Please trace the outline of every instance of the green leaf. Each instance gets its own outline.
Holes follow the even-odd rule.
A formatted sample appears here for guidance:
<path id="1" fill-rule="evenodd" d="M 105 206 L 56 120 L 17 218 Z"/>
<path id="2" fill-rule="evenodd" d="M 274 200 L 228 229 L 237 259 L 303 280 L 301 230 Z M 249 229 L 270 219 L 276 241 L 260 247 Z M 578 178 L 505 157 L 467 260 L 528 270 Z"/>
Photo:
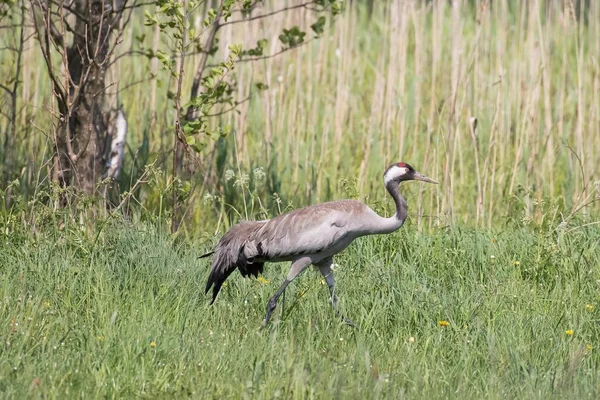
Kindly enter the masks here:
<path id="1" fill-rule="evenodd" d="M 264 83 L 259 82 L 255 84 L 257 90 L 262 91 L 266 90 L 268 89 L 268 85 Z"/>
<path id="2" fill-rule="evenodd" d="M 150 12 L 146 10 L 144 16 L 145 14 L 145 18 L 144 25 L 148 26 L 152 26 L 158 23 L 158 21 L 155 16 L 149 13 Z"/>
<path id="3" fill-rule="evenodd" d="M 186 136 L 186 141 L 187 145 L 193 146 L 196 142 L 196 140 L 194 136 Z"/>
<path id="4" fill-rule="evenodd" d="M 317 21 L 313 24 L 312 23 L 311 28 L 316 35 L 319 36 L 323 33 L 325 24 L 326 22 L 326 17 L 324 16 L 320 16 Z"/>
<path id="5" fill-rule="evenodd" d="M 232 44 L 227 48 L 236 56 L 237 56 L 242 52 L 242 48 L 241 44 Z"/>

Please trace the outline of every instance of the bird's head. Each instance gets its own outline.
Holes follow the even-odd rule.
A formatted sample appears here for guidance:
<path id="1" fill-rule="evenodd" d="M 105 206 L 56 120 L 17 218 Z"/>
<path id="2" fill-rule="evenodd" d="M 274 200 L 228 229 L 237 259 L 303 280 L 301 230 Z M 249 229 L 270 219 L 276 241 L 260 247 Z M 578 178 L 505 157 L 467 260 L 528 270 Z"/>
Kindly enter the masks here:
<path id="1" fill-rule="evenodd" d="M 413 167 L 406 163 L 402 162 L 398 162 L 389 166 L 386 170 L 383 176 L 385 185 L 391 182 L 394 182 L 398 184 L 403 181 L 417 180 L 425 182 L 437 184 L 437 182 L 423 175 L 416 171 Z"/>

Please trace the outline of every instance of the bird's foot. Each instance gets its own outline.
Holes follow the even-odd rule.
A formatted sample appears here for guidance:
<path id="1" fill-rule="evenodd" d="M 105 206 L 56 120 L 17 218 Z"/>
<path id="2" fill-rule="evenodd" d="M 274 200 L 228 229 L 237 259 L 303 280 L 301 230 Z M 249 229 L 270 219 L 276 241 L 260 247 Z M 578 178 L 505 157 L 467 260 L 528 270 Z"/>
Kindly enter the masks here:
<path id="1" fill-rule="evenodd" d="M 358 330 L 358 326 L 351 320 L 346 317 L 343 317 L 343 319 L 344 323 L 345 323 L 353 328 L 357 328 Z"/>
<path id="2" fill-rule="evenodd" d="M 259 332 L 263 331 L 264 330 L 265 330 L 268 325 L 268 322 L 264 319 L 263 319 L 258 329 Z"/>

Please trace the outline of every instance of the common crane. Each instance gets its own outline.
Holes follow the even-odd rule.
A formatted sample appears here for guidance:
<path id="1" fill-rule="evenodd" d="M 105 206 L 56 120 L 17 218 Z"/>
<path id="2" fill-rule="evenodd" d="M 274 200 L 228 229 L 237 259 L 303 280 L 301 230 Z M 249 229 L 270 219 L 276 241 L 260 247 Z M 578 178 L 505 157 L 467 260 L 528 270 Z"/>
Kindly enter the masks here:
<path id="1" fill-rule="evenodd" d="M 332 267 L 334 255 L 348 247 L 353 240 L 359 237 L 372 234 L 386 234 L 397 230 L 402 226 L 407 216 L 407 203 L 399 192 L 399 184 L 404 181 L 416 180 L 437 184 L 437 182 L 417 172 L 408 163 L 400 162 L 391 165 L 385 170 L 383 178 L 386 189 L 394 200 L 396 207 L 396 213 L 389 218 L 381 217 L 365 204 L 356 200 L 333 201 L 304 207 L 278 216 L 269 220 L 240 222 L 229 230 L 220 240 L 214 250 L 202 257 L 214 255 L 205 293 L 213 287 L 211 304 L 213 304 L 225 280 L 237 268 L 243 277 L 251 275 L 257 277 L 263 270 L 264 262 L 291 261 L 291 266 L 287 278 L 268 302 L 263 323 L 267 325 L 281 295 L 289 284 L 300 274 L 312 264 L 320 270 L 329 288 L 332 304 L 339 316 L 337 300 L 334 290 L 334 278 Z M 353 322 L 344 317 L 347 323 L 354 326 Z"/>

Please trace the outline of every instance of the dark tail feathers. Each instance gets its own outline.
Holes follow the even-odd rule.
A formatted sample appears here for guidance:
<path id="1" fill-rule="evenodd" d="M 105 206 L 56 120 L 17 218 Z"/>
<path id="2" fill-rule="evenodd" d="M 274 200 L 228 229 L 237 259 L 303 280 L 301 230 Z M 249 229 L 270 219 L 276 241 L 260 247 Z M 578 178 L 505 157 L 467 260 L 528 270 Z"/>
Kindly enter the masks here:
<path id="1" fill-rule="evenodd" d="M 215 252 L 216 251 L 211 251 L 198 257 L 200 259 L 208 257 L 214 254 Z"/>
<path id="2" fill-rule="evenodd" d="M 211 270 L 207 283 L 205 290 L 206 295 L 214 284 L 212 298 L 210 304 L 213 304 L 222 286 L 225 281 L 234 270 L 236 268 L 229 268 L 222 272 L 218 270 Z"/>

